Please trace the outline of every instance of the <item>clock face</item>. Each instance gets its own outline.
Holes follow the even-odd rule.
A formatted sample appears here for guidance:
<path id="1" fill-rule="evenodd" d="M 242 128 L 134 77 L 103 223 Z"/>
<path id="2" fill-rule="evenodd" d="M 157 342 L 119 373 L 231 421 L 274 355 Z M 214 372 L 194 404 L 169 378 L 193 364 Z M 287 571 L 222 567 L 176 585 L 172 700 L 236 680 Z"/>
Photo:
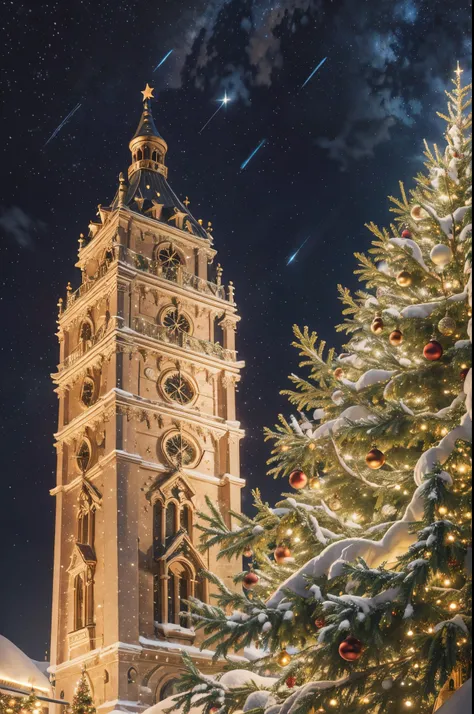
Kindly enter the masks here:
<path id="1" fill-rule="evenodd" d="M 174 465 L 179 467 L 183 466 L 192 467 L 196 465 L 199 457 L 199 449 L 192 438 L 178 432 L 174 432 L 168 436 L 165 440 L 163 448 L 167 458 Z"/>
<path id="2" fill-rule="evenodd" d="M 190 380 L 183 376 L 181 372 L 174 372 L 165 377 L 162 383 L 162 388 L 165 395 L 168 399 L 182 405 L 189 405 L 194 399 L 196 394 L 193 386 Z"/>
<path id="3" fill-rule="evenodd" d="M 177 308 L 170 308 L 166 313 L 163 318 L 163 325 L 175 334 L 182 332 L 189 334 L 191 330 L 191 326 L 189 321 L 187 317 L 183 314 L 179 312 Z"/>

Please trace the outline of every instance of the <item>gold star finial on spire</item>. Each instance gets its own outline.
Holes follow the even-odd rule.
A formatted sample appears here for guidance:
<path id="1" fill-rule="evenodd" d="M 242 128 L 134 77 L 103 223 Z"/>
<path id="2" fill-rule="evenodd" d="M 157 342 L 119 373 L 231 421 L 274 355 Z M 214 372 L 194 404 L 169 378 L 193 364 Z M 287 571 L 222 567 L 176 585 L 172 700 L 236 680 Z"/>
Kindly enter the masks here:
<path id="1" fill-rule="evenodd" d="M 154 93 L 154 88 L 151 88 L 147 82 L 145 90 L 142 91 L 143 99 L 144 102 L 150 99 L 154 99 L 153 91 Z"/>
<path id="2" fill-rule="evenodd" d="M 461 67 L 459 60 L 457 64 L 456 74 L 458 74 L 460 76 L 464 71 Z"/>

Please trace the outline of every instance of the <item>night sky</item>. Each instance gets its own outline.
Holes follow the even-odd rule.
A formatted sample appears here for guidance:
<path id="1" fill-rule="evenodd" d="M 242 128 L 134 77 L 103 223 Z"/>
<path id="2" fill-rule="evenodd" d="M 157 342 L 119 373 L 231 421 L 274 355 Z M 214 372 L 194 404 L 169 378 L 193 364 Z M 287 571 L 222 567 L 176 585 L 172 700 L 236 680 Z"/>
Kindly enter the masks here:
<path id="1" fill-rule="evenodd" d="M 398 192 L 398 180 L 409 182 L 422 166 L 421 139 L 439 140 L 442 126 L 434 112 L 445 107 L 443 94 L 458 58 L 470 75 L 470 3 L 466 0 L 151 0 L 1 0 L 1 148 L 0 241 L 2 336 L 0 345 L 2 412 L 0 427 L 2 454 L 0 525 L 1 547 L 0 631 L 36 659 L 43 659 L 49 643 L 54 500 L 48 495 L 55 482 L 54 435 L 58 402 L 49 376 L 57 364 L 56 305 L 69 280 L 77 287 L 80 273 L 74 268 L 79 236 L 96 217 L 97 205 L 112 201 L 120 173 L 130 165 L 128 145 L 141 113 L 141 91 L 147 81 L 155 88 L 154 119 L 169 145 L 170 184 L 180 197 L 190 196 L 193 215 L 213 222 L 215 241 L 226 282 L 233 279 L 242 320 L 237 345 L 247 364 L 239 395 L 240 416 L 248 435 L 242 447 L 243 475 L 248 481 L 245 508 L 251 505 L 250 488 L 260 486 L 272 502 L 282 490 L 264 475 L 269 446 L 263 443 L 262 428 L 275 422 L 278 412 L 287 409 L 279 390 L 287 386 L 287 374 L 297 369 L 297 353 L 291 346 L 293 324 L 307 325 L 338 346 L 333 327 L 340 319 L 337 283 L 355 287 L 353 251 L 366 249 L 370 239 L 364 222 L 390 223 L 386 195 Z M 225 89 L 233 100 L 201 135 L 199 130 L 218 106 Z M 264 138 L 268 141 L 244 172 L 239 166 Z M 80 108 L 57 136 L 44 146 L 55 129 L 79 103 Z M 303 91 L 300 86 L 325 56 L 328 60 Z M 175 52 L 158 71 L 152 71 L 171 48 Z M 308 239 L 296 260 L 287 267 L 287 260 Z"/>

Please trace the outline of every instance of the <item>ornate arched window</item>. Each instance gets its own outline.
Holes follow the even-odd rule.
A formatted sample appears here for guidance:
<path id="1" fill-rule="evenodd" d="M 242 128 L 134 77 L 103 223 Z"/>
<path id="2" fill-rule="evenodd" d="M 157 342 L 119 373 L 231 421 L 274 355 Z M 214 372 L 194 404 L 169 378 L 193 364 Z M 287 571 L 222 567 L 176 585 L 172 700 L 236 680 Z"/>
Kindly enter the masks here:
<path id="1" fill-rule="evenodd" d="M 167 504 L 166 511 L 166 540 L 168 541 L 173 538 L 176 534 L 177 530 L 178 510 L 177 504 L 173 500 Z"/>
<path id="2" fill-rule="evenodd" d="M 94 547 L 95 531 L 95 518 L 96 510 L 90 499 L 83 493 L 80 498 L 80 502 L 78 518 L 77 535 L 77 540 L 80 544 Z"/>
<path id="3" fill-rule="evenodd" d="M 192 596 L 192 572 L 189 565 L 181 561 L 175 561 L 169 565 L 168 574 L 168 622 L 187 628 L 190 624 L 189 607 L 186 601 Z"/>
<path id="4" fill-rule="evenodd" d="M 136 155 L 137 161 L 141 161 L 143 158 L 143 154 L 141 150 L 140 148 L 137 152 L 137 157 Z"/>
<path id="5" fill-rule="evenodd" d="M 149 146 L 145 146 L 144 149 L 144 158 L 145 160 L 149 160 L 150 158 L 150 150 Z"/>
<path id="6" fill-rule="evenodd" d="M 192 537 L 193 517 L 193 511 L 190 505 L 185 504 L 181 506 L 180 515 L 180 528 L 186 532 L 190 538 Z"/>
<path id="7" fill-rule="evenodd" d="M 206 593 L 206 588 L 205 581 L 202 575 L 199 573 L 196 577 L 195 586 L 195 590 L 194 597 L 202 602 L 206 602 L 207 598 Z"/>
<path id="8" fill-rule="evenodd" d="M 84 320 L 81 325 L 80 329 L 79 334 L 80 341 L 84 349 L 88 349 L 91 346 L 93 337 L 93 326 L 90 320 Z"/>
<path id="9" fill-rule="evenodd" d="M 84 577 L 82 573 L 76 576 L 74 583 L 74 629 L 77 630 L 83 629 L 85 625 L 85 592 Z"/>
<path id="10" fill-rule="evenodd" d="M 138 673 L 136 669 L 132 667 L 128 670 L 127 677 L 128 684 L 133 684 L 137 682 Z"/>

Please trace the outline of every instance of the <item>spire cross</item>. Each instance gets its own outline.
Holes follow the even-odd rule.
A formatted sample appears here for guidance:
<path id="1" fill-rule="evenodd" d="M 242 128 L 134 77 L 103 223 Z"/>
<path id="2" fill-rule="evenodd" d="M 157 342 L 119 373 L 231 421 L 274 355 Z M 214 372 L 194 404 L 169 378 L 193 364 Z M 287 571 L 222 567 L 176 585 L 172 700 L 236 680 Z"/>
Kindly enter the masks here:
<path id="1" fill-rule="evenodd" d="M 187 196 L 185 201 L 183 202 L 186 207 L 187 208 L 188 208 L 191 202 L 190 201 L 188 196 Z"/>
<path id="2" fill-rule="evenodd" d="M 459 62 L 458 60 L 457 69 L 455 71 L 458 76 L 460 77 L 460 76 L 464 71 L 461 67 Z"/>

